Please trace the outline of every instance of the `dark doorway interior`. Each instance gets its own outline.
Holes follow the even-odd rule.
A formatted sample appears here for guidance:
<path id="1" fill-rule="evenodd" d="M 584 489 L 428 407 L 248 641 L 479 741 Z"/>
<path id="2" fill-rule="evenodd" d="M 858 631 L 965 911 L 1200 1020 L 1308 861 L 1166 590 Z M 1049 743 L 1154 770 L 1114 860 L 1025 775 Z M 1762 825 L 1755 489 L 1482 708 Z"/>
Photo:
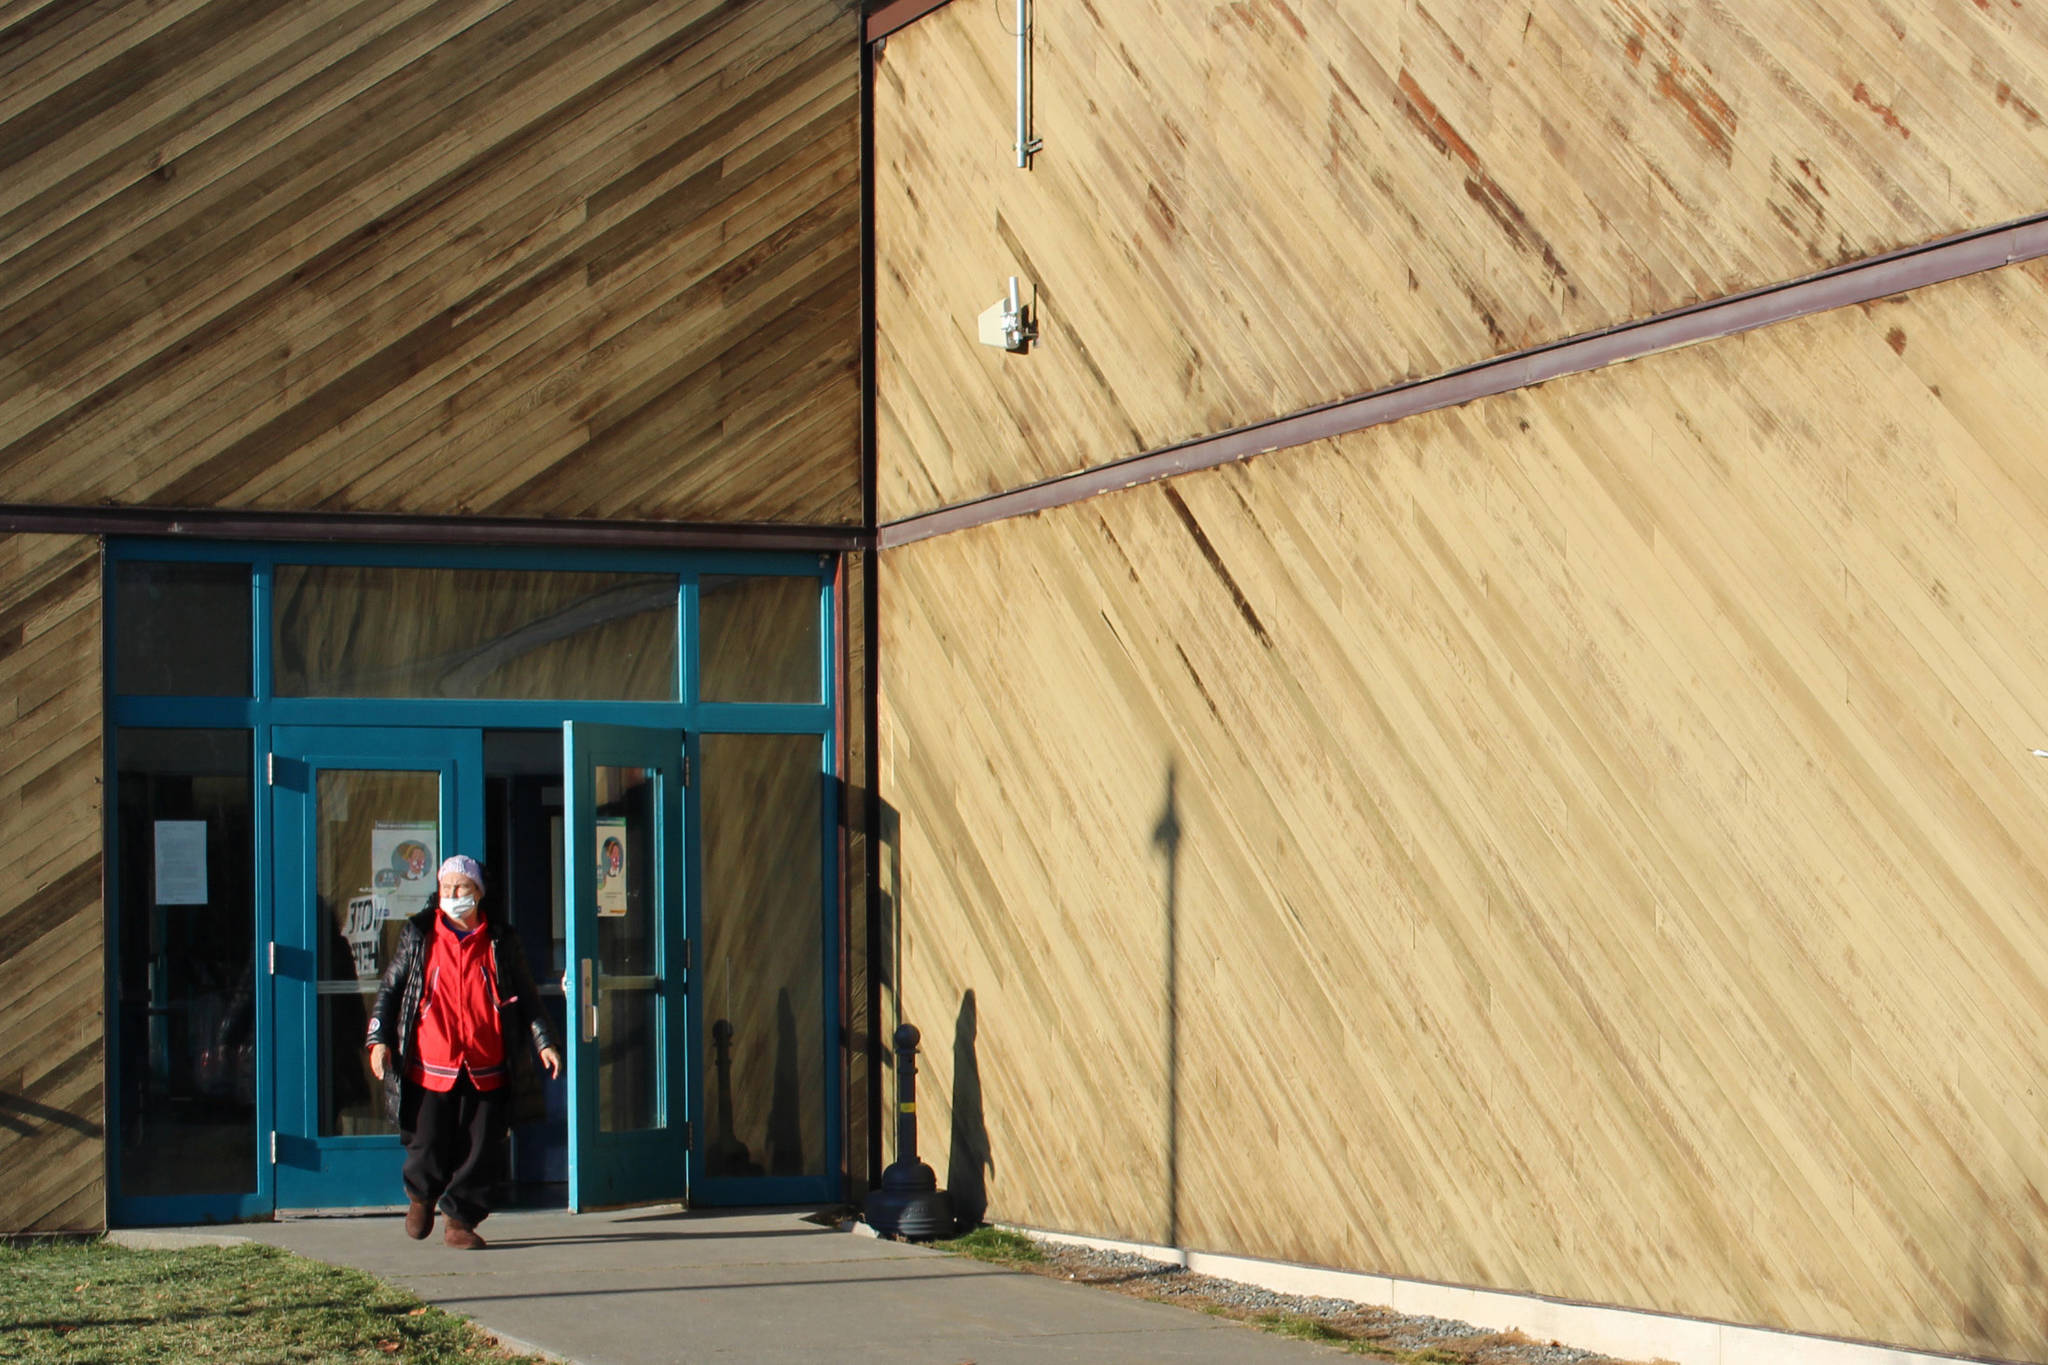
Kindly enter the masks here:
<path id="1" fill-rule="evenodd" d="M 555 730 L 492 730 L 484 734 L 487 845 L 482 857 L 494 881 L 490 898 L 518 932 L 557 1037 L 566 1041 L 563 977 L 565 961 L 562 736 Z M 567 1085 L 543 1082 L 548 1103 L 546 1121 L 513 1130 L 508 1203 L 530 1207 L 558 1207 L 567 1205 Z"/>

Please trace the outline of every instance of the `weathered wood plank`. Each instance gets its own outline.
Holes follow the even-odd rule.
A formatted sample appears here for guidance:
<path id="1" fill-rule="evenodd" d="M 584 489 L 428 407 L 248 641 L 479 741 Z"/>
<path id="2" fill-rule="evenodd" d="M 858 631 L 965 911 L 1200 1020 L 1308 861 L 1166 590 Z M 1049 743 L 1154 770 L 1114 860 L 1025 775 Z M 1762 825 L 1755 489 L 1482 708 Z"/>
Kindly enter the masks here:
<path id="1" fill-rule="evenodd" d="M 152 6 L 106 5 L 93 7 L 26 1 L 0 9 L 0 124 L 116 53 L 133 46 L 183 18 L 207 0 L 184 0 Z"/>
<path id="2" fill-rule="evenodd" d="M 2031 626 L 2048 610 L 2048 518 L 2036 435 L 2048 421 L 2048 268 L 2029 264 L 1560 381 L 1355 435 L 889 551 L 882 557 L 880 790 L 900 823 L 881 863 L 902 923 L 902 1011 L 926 1033 L 925 1107 L 998 1216 L 1021 1222 L 2017 1360 L 2044 1361 L 2037 1251 L 2048 1234 L 2048 1110 L 2032 1080 L 2048 1062 L 2048 949 L 2036 929 L 2048 871 L 2028 839 L 2048 812 L 2048 645 Z"/>
<path id="3" fill-rule="evenodd" d="M 11 873 L 0 888 L 0 1034 L 8 1043 L 0 1058 L 1 1161 L 12 1177 L 0 1198 L 0 1227 L 13 1231 L 89 1230 L 104 1226 L 103 932 L 100 877 L 102 746 L 99 546 L 85 537 L 0 537 L 0 634 L 14 646 L 0 651 L 0 692 L 18 700 L 0 728 L 0 855 Z"/>
<path id="4" fill-rule="evenodd" d="M 1909 13 L 1811 3 L 1680 6 L 1645 0 L 1553 0 L 1516 9 L 1346 0 L 1251 0 L 1226 7 L 1046 0 L 1033 13 L 1033 112 L 1044 146 L 1027 174 L 1013 166 L 1012 41 L 988 7 L 952 4 L 888 38 L 877 68 L 875 154 L 882 516 L 884 521 L 1460 366 L 1488 357 L 2040 211 L 2027 192 L 2048 158 L 2048 21 L 2028 10 L 1990 4 Z M 1015 273 L 1036 296 L 1044 342 L 1026 359 L 978 345 L 975 319 Z"/>
<path id="5" fill-rule="evenodd" d="M 858 517 L 858 307 L 821 311 L 815 292 L 788 286 L 858 268 L 859 242 L 850 232 L 802 237 L 810 213 L 858 213 L 858 17 L 852 0 L 651 6 L 637 0 L 457 7 L 335 2 L 244 17 L 277 37 L 170 75 L 163 54 L 237 22 L 225 3 L 195 11 L 175 34 L 142 33 L 117 62 L 90 66 L 48 97 L 84 111 L 75 119 L 25 118 L 12 192 L 32 196 L 0 217 L 0 289 L 12 319 L 0 378 L 0 498 L 33 501 L 119 501 L 436 511 L 474 504 L 478 484 L 498 484 L 492 511 L 561 516 L 521 490 L 595 486 L 594 515 L 847 522 Z M 779 442 L 780 423 L 725 424 L 712 483 L 668 479 L 656 506 L 605 498 L 620 456 L 590 459 L 588 414 L 648 382 L 680 345 L 741 367 L 754 338 L 798 320 L 815 351 L 847 361 L 830 385 L 789 386 L 768 402 L 841 413 L 832 443 L 804 450 Z M 651 235 L 627 257 L 609 251 L 637 213 Z M 631 483 L 647 485 L 662 451 L 631 450 Z M 175 175 L 153 179 L 133 164 L 143 150 L 175 160 Z M 695 173 L 717 188 L 699 200 L 663 201 Z M 576 477 L 592 464 L 614 466 L 595 482 Z"/>

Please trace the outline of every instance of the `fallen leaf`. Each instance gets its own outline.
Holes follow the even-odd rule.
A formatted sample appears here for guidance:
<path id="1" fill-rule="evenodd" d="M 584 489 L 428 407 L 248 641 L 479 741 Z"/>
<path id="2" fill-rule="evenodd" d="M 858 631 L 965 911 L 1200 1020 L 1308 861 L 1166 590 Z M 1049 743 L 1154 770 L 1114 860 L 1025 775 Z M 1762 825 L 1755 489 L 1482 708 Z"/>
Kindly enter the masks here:
<path id="1" fill-rule="evenodd" d="M 419 1316 L 428 1312 L 428 1307 L 423 1305 L 408 1311 L 406 1316 L 413 1317 Z"/>

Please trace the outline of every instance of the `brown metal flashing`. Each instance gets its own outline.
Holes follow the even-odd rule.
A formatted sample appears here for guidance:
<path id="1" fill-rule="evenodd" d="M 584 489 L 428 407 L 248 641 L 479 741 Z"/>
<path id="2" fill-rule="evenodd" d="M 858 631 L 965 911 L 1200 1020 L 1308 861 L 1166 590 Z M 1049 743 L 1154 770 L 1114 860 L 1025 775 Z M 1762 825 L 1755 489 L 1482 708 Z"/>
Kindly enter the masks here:
<path id="1" fill-rule="evenodd" d="M 1179 444 L 881 525 L 875 543 L 885 549 L 1073 503 L 1095 495 L 1341 435 L 1672 349 L 1865 302 L 2048 255 L 2048 213 L 2012 223 L 1878 256 L 1802 278 L 1494 358 L 1454 371 Z"/>
<path id="2" fill-rule="evenodd" d="M 40 533 L 159 536 L 222 540 L 356 542 L 536 548 L 585 547 L 678 550 L 709 549 L 838 553 L 871 545 L 870 534 L 859 528 L 789 526 L 774 524 L 715 524 L 320 513 L 224 509 L 166 509 L 143 507 L 79 507 L 0 504 L 0 534 Z"/>
<path id="3" fill-rule="evenodd" d="M 865 32 L 866 41 L 871 44 L 901 29 L 950 2 L 950 0 L 893 0 L 867 16 Z"/>

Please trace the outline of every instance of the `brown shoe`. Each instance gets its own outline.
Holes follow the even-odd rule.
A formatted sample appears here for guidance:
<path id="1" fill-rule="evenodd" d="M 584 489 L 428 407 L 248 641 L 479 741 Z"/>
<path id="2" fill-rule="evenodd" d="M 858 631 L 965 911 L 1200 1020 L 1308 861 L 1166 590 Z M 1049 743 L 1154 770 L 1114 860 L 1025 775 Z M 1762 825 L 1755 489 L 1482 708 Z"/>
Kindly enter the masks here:
<path id="1" fill-rule="evenodd" d="M 409 1204 L 404 1221 L 405 1232 L 412 1240 L 424 1240 L 432 1231 L 434 1220 L 433 1205 L 409 1198 Z"/>
<path id="2" fill-rule="evenodd" d="M 474 1226 L 459 1222 L 452 1216 L 448 1216 L 445 1223 L 443 1238 L 445 1245 L 451 1248 L 463 1250 L 481 1250 L 486 1248 L 487 1243 L 476 1231 Z"/>

